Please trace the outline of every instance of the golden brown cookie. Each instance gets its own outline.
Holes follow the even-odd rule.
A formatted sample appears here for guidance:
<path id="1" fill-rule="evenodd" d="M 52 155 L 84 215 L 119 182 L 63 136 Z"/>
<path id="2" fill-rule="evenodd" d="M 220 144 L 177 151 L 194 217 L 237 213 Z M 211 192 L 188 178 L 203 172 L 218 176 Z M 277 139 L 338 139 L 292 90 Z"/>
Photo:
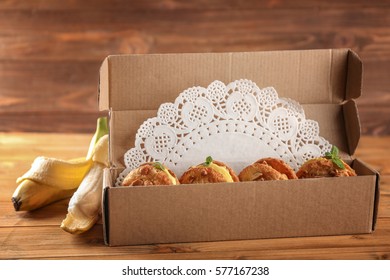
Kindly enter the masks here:
<path id="1" fill-rule="evenodd" d="M 181 176 L 180 181 L 181 184 L 192 184 L 207 183 L 230 182 L 238 182 L 239 180 L 235 173 L 230 167 L 223 163 L 218 161 L 212 160 L 212 158 L 208 157 L 205 163 L 200 164 L 196 166 L 191 167 Z"/>
<path id="2" fill-rule="evenodd" d="M 160 185 L 175 185 L 179 184 L 179 180 L 173 172 L 165 166 L 158 162 L 152 163 L 146 163 L 141 165 L 137 168 L 131 171 L 125 178 L 122 184 L 124 186 L 137 186 Z"/>
<path id="3" fill-rule="evenodd" d="M 263 158 L 250 165 L 246 167 L 240 172 L 239 177 L 240 181 L 255 181 L 276 180 L 280 180 L 297 179 L 296 175 L 292 168 L 283 161 L 279 159 L 273 158 Z"/>
<path id="4" fill-rule="evenodd" d="M 287 163 L 280 159 L 267 157 L 269 158 L 264 158 L 257 161 L 257 163 L 265 163 L 282 174 L 286 175 L 288 179 L 298 179 L 298 178 L 295 172 Z"/>
<path id="5" fill-rule="evenodd" d="M 343 160 L 339 159 L 343 164 L 345 168 L 341 168 L 330 159 L 323 157 L 320 158 L 310 159 L 303 164 L 297 173 L 297 177 L 301 179 L 302 178 L 309 178 L 332 177 L 339 177 L 352 176 L 356 176 L 356 172 L 346 163 Z"/>

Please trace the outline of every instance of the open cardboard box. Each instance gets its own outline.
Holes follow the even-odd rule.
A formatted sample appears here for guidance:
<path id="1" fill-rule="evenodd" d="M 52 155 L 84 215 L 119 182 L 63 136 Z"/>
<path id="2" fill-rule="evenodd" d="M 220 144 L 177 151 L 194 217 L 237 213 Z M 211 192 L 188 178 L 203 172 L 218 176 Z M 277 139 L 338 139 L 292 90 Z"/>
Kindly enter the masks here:
<path id="1" fill-rule="evenodd" d="M 360 135 L 360 126 L 355 100 L 361 95 L 362 63 L 355 53 L 347 49 L 323 50 L 184 54 L 122 55 L 109 56 L 104 61 L 100 69 L 99 110 L 109 110 L 110 142 L 109 158 L 111 167 L 104 171 L 103 211 L 104 235 L 105 243 L 112 246 L 142 244 L 270 238 L 369 233 L 374 231 L 379 197 L 379 174 L 364 163 L 353 157 Z M 179 93 L 191 86 L 206 86 L 216 79 L 226 83 L 243 78 L 253 80 L 260 88 L 273 86 L 281 96 L 296 100 L 302 105 L 308 118 L 317 121 L 320 127 L 320 135 L 339 148 L 343 159 L 350 163 L 357 173 L 357 177 L 324 178 L 295 180 L 229 183 L 159 187 L 114 187 L 115 179 L 124 168 L 124 154 L 134 142 L 138 127 L 148 118 L 155 116 L 159 105 L 165 102 L 173 102 Z"/>

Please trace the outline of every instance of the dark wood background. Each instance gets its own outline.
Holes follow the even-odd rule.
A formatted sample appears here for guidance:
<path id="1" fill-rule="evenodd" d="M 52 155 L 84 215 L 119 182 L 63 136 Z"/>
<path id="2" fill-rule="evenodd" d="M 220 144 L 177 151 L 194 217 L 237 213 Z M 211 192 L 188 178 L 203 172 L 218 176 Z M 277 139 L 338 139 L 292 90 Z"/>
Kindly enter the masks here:
<path id="1" fill-rule="evenodd" d="M 331 48 L 351 48 L 359 54 L 364 64 L 363 96 L 358 101 L 363 134 L 376 135 L 390 135 L 390 0 L 330 0 L 326 1 L 314 0 L 266 0 L 252 1 L 230 0 L 200 1 L 170 0 L 159 1 L 91 0 L 64 0 L 60 1 L 44 0 L 0 0 L 0 131 L 75 132 L 92 132 L 95 128 L 95 120 L 98 115 L 97 100 L 98 69 L 102 60 L 109 54 L 128 53 L 211 52 Z"/>

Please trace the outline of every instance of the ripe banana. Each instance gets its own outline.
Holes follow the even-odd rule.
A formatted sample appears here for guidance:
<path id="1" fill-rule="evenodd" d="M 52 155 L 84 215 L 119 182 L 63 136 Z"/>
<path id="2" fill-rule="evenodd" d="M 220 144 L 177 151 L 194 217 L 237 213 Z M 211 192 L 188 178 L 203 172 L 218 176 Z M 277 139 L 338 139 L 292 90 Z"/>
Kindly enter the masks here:
<path id="1" fill-rule="evenodd" d="M 65 219 L 62 221 L 61 228 L 66 231 L 73 234 L 80 234 L 90 229 L 97 221 L 101 212 L 102 187 L 103 185 L 103 169 L 108 166 L 108 135 L 101 137 L 92 153 L 92 159 L 93 163 L 91 168 L 82 181 L 79 187 L 70 200 L 68 208 L 68 213 Z"/>
<path id="2" fill-rule="evenodd" d="M 16 211 L 27 211 L 34 210 L 47 205 L 53 202 L 70 197 L 76 190 L 85 176 L 91 168 L 93 162 L 89 151 L 86 158 L 78 158 L 66 161 L 53 158 L 39 157 L 35 159 L 30 169 L 22 176 L 17 179 L 18 186 L 15 191 L 11 199 Z M 97 119 L 97 128 L 90 144 L 89 150 L 93 150 L 98 140 L 104 135 L 108 133 L 107 124 L 107 117 Z"/>
<path id="3" fill-rule="evenodd" d="M 72 189 L 77 188 L 83 178 L 90 168 L 92 163 L 90 160 L 82 159 L 75 159 L 68 161 L 53 158 L 41 157 L 36 158 L 33 163 L 30 169 L 22 176 L 17 179 L 16 183 L 21 183 L 23 180 L 28 179 L 44 184 L 61 189 Z"/>
<path id="4" fill-rule="evenodd" d="M 43 206 L 51 203 L 55 201 L 70 197 L 75 191 L 75 189 L 61 189 L 26 179 L 20 183 L 15 191 L 14 195 L 12 199 L 13 204 L 16 211 L 29 211 L 34 210 Z"/>

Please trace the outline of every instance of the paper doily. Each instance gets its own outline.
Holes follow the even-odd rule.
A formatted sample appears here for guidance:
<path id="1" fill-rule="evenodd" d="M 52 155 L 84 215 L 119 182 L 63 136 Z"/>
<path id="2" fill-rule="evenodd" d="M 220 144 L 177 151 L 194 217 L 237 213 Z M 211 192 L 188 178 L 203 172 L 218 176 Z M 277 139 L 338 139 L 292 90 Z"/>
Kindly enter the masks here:
<path id="1" fill-rule="evenodd" d="M 131 170 L 146 162 L 159 161 L 165 164 L 179 176 L 190 166 L 203 162 L 206 157 L 210 155 L 215 159 L 227 163 L 238 173 L 246 166 L 263 157 L 272 157 L 281 158 L 296 170 L 308 159 L 321 156 L 331 148 L 331 144 L 319 135 L 319 124 L 315 121 L 306 119 L 304 111 L 299 103 L 291 99 L 279 98 L 276 90 L 272 87 L 261 89 L 253 82 L 249 80 L 237 80 L 226 85 L 220 81 L 214 81 L 206 88 L 197 86 L 185 90 L 176 99 L 174 103 L 165 103 L 160 106 L 156 117 L 148 119 L 138 128 L 134 146 L 123 155 L 126 168 L 117 179 L 116 186 L 121 185 L 124 178 Z"/>

